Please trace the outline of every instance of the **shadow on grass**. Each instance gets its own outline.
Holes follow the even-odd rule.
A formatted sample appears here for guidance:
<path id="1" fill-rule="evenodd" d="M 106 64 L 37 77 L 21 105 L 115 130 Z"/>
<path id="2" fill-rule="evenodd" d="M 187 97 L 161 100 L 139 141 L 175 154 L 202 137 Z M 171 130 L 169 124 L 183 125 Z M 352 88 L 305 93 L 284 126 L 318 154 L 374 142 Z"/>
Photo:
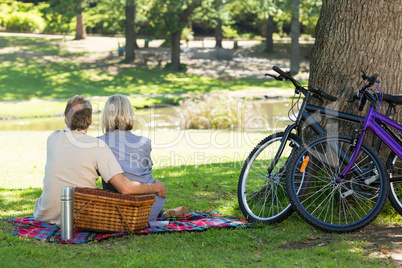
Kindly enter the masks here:
<path id="1" fill-rule="evenodd" d="M 239 175 L 243 164 L 240 160 L 235 162 L 215 163 L 195 165 L 186 165 L 174 167 L 159 168 L 153 172 L 154 178 L 161 180 L 167 186 L 168 198 L 165 207 L 169 208 L 184 205 L 193 211 L 198 211 L 217 210 L 226 214 L 238 216 L 242 216 L 241 212 L 238 205 L 237 196 L 237 187 Z"/>
<path id="2" fill-rule="evenodd" d="M 267 81 L 256 79 L 239 79 L 232 82 L 225 82 L 210 78 L 171 72 L 159 69 L 149 69 L 145 67 L 126 67 L 114 66 L 119 69 L 117 74 L 104 73 L 91 64 L 81 64 L 70 61 L 61 63 L 45 62 L 41 62 L 38 60 L 20 59 L 12 64 L 8 65 L 4 63 L 1 67 L 3 72 L 2 79 L 2 85 L 0 85 L 0 100 L 10 100 L 40 98 L 68 98 L 77 94 L 84 94 L 88 96 L 108 96 L 117 92 L 128 95 L 135 94 L 171 94 L 194 93 L 204 93 L 216 90 L 241 90 L 253 87 L 268 87 Z M 283 87 L 285 84 L 275 81 L 269 82 L 269 87 Z"/>
<path id="3" fill-rule="evenodd" d="M 1 218 L 19 217 L 32 216 L 34 206 L 36 201 L 42 193 L 42 188 L 28 188 L 10 189 L 0 188 L 0 214 Z"/>
<path id="4" fill-rule="evenodd" d="M 0 36 L 0 47 L 7 48 L 20 48 L 15 50 L 11 49 L 11 51 L 21 51 L 31 52 L 32 55 L 39 52 L 48 54 L 52 55 L 59 54 L 62 48 L 56 44 L 60 41 L 60 38 L 30 38 L 26 37 L 8 36 Z M 15 53 L 10 53 L 8 54 L 1 54 L 0 58 L 9 57 Z M 19 54 L 15 52 L 17 56 Z"/>
<path id="5" fill-rule="evenodd" d="M 56 40 L 50 39 L 15 37 L 0 37 L 0 46 L 8 48 L 9 52 L 0 54 L 2 73 L 2 82 L 0 86 L 0 100 L 23 100 L 35 98 L 68 98 L 77 94 L 84 94 L 88 96 L 108 96 L 117 92 L 123 94 L 158 94 L 203 93 L 215 90 L 238 90 L 256 87 L 264 87 L 289 88 L 288 84 L 275 81 L 249 78 L 226 81 L 177 72 L 173 72 L 158 68 L 151 68 L 140 66 L 120 64 L 115 57 L 107 55 L 99 59 L 82 58 L 83 55 L 90 55 L 90 53 L 82 53 L 64 52 L 62 48 L 56 44 Z"/>

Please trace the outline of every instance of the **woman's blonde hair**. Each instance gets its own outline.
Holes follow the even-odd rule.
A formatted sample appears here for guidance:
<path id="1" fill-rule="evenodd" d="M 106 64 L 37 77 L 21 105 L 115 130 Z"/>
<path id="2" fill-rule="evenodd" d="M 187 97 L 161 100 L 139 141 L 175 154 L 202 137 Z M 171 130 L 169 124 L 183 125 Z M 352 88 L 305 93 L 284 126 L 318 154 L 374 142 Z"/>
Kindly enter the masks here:
<path id="1" fill-rule="evenodd" d="M 102 116 L 102 129 L 104 133 L 111 131 L 117 130 L 130 130 L 133 128 L 134 120 L 134 110 L 128 98 L 121 94 L 117 94 L 109 97 L 105 105 L 104 110 Z"/>

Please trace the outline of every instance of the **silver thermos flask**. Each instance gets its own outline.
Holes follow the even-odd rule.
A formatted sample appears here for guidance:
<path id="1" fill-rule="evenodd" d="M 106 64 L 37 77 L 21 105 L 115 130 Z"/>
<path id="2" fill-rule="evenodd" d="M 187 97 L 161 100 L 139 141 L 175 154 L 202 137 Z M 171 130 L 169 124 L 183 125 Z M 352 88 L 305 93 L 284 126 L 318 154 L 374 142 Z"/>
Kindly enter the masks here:
<path id="1" fill-rule="evenodd" d="M 74 237 L 73 215 L 74 205 L 74 201 L 73 197 L 74 191 L 75 188 L 70 186 L 63 186 L 61 190 L 61 241 L 65 241 L 69 239 L 73 239 Z"/>

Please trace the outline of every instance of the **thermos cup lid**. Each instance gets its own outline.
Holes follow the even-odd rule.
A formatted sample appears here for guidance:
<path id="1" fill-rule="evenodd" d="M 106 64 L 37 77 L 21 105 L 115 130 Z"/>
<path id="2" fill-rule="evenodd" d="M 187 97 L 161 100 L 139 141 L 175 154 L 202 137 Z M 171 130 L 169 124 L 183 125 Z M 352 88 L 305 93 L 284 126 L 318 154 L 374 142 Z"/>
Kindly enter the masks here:
<path id="1" fill-rule="evenodd" d="M 64 198 L 72 198 L 72 197 L 74 193 L 75 188 L 71 186 L 62 186 L 61 192 L 61 196 L 62 200 Z"/>

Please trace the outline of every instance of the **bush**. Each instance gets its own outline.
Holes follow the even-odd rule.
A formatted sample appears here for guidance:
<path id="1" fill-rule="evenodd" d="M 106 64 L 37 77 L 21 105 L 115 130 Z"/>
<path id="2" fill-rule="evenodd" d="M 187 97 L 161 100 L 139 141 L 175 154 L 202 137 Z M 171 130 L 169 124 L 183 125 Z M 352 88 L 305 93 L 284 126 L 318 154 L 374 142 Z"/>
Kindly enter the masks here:
<path id="1" fill-rule="evenodd" d="M 238 38 L 239 36 L 238 32 L 234 29 L 229 26 L 222 26 L 223 36 L 227 38 Z"/>
<path id="2" fill-rule="evenodd" d="M 0 27 L 4 28 L 10 31 L 24 31 L 39 32 L 43 31 L 45 26 L 45 22 L 42 17 L 42 13 L 38 10 L 45 4 L 42 4 L 35 6 L 31 3 L 24 3 L 17 1 L 0 4 Z"/>
<path id="3" fill-rule="evenodd" d="M 6 20 L 6 25 L 5 23 L 6 30 L 12 31 L 31 32 L 42 32 L 45 26 L 45 22 L 41 16 L 32 12 L 28 13 L 24 12 L 14 12 L 16 13 L 9 14 L 8 18 Z"/>
<path id="4" fill-rule="evenodd" d="M 228 96 L 222 92 L 219 91 L 206 94 L 199 98 L 192 98 L 185 100 L 179 102 L 185 113 L 186 121 L 184 128 L 188 129 L 239 129 L 243 128 L 245 108 L 237 99 Z"/>
<path id="5" fill-rule="evenodd" d="M 187 42 L 192 41 L 194 38 L 194 33 L 190 28 L 186 27 L 182 30 L 181 36 L 181 40 L 183 40 Z"/>
<path id="6" fill-rule="evenodd" d="M 54 13 L 56 14 L 48 15 L 50 14 L 45 15 L 46 25 L 44 32 L 49 33 L 70 33 L 72 28 L 73 30 L 75 25 L 74 22 L 68 22 L 62 15 L 58 14 Z"/>

